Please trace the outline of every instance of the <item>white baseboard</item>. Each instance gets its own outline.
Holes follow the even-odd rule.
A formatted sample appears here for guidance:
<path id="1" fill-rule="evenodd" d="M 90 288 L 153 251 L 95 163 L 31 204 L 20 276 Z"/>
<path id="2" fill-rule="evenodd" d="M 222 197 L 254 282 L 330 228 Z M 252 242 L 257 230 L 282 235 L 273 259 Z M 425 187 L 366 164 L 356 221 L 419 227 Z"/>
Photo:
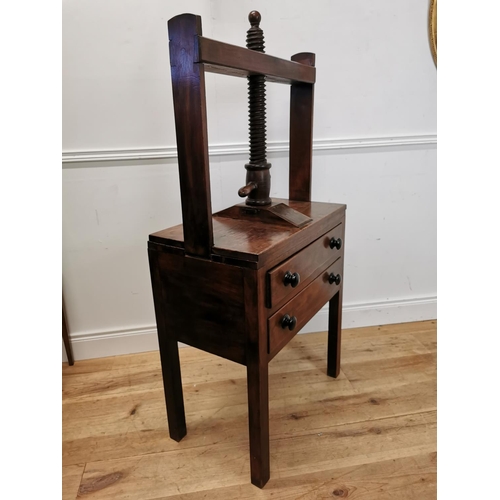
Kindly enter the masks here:
<path id="1" fill-rule="evenodd" d="M 402 323 L 435 319 L 437 318 L 437 296 L 412 299 L 394 300 L 390 301 L 348 305 L 344 305 L 343 309 L 342 324 L 343 329 L 389 324 Z M 327 330 L 328 324 L 328 306 L 324 306 L 309 322 L 299 333 L 309 333 L 323 331 Z"/>
<path id="2" fill-rule="evenodd" d="M 96 333 L 90 333 L 74 335 L 70 335 L 70 339 L 75 360 L 79 360 L 88 359 L 158 350 L 158 343 L 156 326 L 153 326 L 144 328 Z M 63 346 L 63 361 L 67 361 L 65 354 L 64 345 Z"/>
<path id="3" fill-rule="evenodd" d="M 343 316 L 342 327 L 346 329 L 360 327 L 437 319 L 437 296 L 420 298 L 361 304 L 345 305 L 343 309 Z M 106 332 L 78 334 L 70 336 L 75 360 L 79 360 L 158 350 L 157 332 L 155 326 L 145 328 Z M 306 333 L 326 331 L 328 323 L 328 307 L 324 306 L 299 333 Z M 67 360 L 63 345 L 63 361 Z"/>

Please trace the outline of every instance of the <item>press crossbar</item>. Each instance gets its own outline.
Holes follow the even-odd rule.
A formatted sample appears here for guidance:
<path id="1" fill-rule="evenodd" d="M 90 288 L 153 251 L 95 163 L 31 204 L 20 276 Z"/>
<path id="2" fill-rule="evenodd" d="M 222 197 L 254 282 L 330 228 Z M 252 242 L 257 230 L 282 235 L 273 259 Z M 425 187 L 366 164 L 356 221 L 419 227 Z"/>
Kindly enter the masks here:
<path id="1" fill-rule="evenodd" d="M 287 84 L 300 83 L 315 84 L 316 68 L 311 66 L 279 58 L 263 53 L 254 51 L 241 47 L 214 40 L 197 35 L 198 53 L 198 59 L 194 62 L 203 63 L 206 71 L 234 76 L 243 77 L 254 74 L 265 75 L 267 81 Z"/>

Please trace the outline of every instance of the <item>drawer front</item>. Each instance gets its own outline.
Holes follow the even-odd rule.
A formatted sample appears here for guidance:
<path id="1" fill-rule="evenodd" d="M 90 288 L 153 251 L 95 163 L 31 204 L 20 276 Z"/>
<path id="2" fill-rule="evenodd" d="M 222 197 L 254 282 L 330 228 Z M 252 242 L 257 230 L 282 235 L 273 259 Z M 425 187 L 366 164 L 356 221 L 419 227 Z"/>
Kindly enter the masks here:
<path id="1" fill-rule="evenodd" d="M 266 304 L 268 308 L 273 308 L 289 300 L 297 294 L 300 290 L 304 289 L 311 280 L 315 278 L 320 271 L 324 266 L 334 262 L 343 254 L 344 224 L 340 224 L 296 254 L 277 266 L 267 273 L 267 297 Z M 330 245 L 332 239 L 333 247 L 332 249 Z"/>
<path id="2" fill-rule="evenodd" d="M 272 356 L 276 353 L 293 338 L 298 331 L 317 313 L 319 309 L 335 295 L 342 285 L 343 259 L 339 258 L 335 263 L 329 266 L 311 283 L 306 287 L 268 319 L 268 351 Z"/>

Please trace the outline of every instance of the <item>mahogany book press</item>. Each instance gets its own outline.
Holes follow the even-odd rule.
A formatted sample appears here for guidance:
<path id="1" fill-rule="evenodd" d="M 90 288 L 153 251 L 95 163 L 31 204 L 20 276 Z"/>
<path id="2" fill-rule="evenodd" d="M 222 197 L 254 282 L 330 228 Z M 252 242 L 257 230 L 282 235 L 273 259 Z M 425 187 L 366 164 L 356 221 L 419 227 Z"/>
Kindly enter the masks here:
<path id="1" fill-rule="evenodd" d="M 251 482 L 262 488 L 270 478 L 268 389 L 268 364 L 308 321 L 329 301 L 327 375 L 338 377 L 340 365 L 345 216 L 345 204 L 311 202 L 311 181 L 313 102 L 316 71 L 314 53 L 297 53 L 289 61 L 265 54 L 259 13 L 253 10 L 248 17 L 251 25 L 247 33 L 247 49 L 202 37 L 201 17 L 190 14 L 177 15 L 168 22 L 171 67 L 183 224 L 149 235 L 148 249 L 170 437 L 178 442 L 187 434 L 178 347 L 181 342 L 247 366 L 248 412 Z M 238 192 L 246 201 L 212 215 L 208 152 L 205 82 L 206 71 L 248 78 L 250 155 L 246 168 L 246 184 Z M 289 199 L 270 199 L 270 164 L 266 158 L 265 82 L 289 84 L 291 88 L 289 166 Z"/>

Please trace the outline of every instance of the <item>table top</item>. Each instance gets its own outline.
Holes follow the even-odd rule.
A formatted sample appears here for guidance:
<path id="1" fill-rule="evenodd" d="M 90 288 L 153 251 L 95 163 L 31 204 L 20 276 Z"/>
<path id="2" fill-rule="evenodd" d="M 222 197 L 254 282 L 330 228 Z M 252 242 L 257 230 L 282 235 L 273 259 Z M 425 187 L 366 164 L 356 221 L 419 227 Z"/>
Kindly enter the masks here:
<path id="1" fill-rule="evenodd" d="M 212 252 L 213 260 L 224 262 L 229 259 L 235 264 L 257 269 L 265 265 L 271 265 L 279 262 L 301 249 L 341 222 L 347 205 L 332 203 L 295 201 L 283 199 L 273 199 L 274 202 L 283 203 L 312 219 L 310 223 L 300 228 L 284 224 L 277 224 L 255 220 L 232 218 L 233 212 L 229 209 L 213 214 L 213 226 L 214 244 Z M 151 234 L 149 238 L 150 242 L 157 243 L 178 249 L 184 249 L 183 232 L 183 226 L 182 224 Z"/>

